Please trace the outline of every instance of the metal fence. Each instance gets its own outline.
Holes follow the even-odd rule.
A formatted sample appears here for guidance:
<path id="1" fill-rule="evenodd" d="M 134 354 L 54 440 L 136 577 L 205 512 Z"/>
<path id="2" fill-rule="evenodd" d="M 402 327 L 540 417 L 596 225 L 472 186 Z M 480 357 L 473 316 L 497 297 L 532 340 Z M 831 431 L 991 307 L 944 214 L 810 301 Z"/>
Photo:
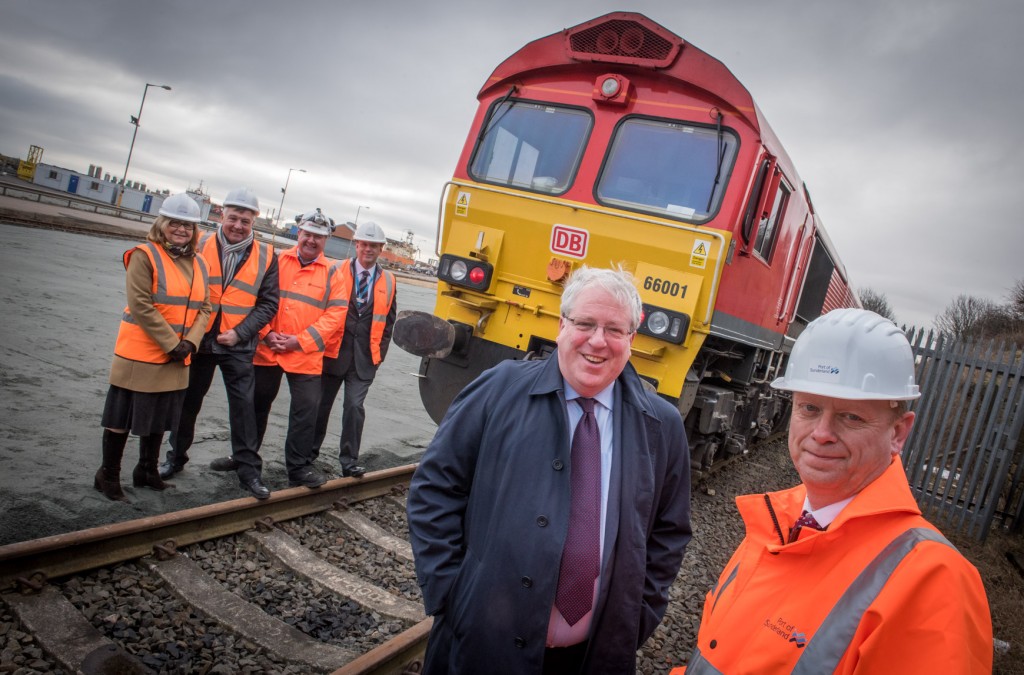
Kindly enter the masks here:
<path id="1" fill-rule="evenodd" d="M 1024 418 L 1024 358 L 1019 347 L 992 340 L 985 342 L 956 342 L 943 335 L 918 329 L 907 332 L 915 354 L 918 382 L 924 395 L 911 406 L 918 418 L 902 455 L 911 488 L 925 516 L 943 528 L 952 528 L 984 541 L 994 524 L 1010 532 L 1019 532 L 1024 520 L 1024 445 L 1021 435 Z"/>

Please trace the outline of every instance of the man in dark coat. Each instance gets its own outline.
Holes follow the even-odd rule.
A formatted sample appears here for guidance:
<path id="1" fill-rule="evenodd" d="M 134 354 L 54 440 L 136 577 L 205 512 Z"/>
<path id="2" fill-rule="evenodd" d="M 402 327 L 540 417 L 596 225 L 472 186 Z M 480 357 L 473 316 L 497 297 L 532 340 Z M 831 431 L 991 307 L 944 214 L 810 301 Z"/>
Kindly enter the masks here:
<path id="1" fill-rule="evenodd" d="M 342 421 L 339 448 L 339 462 L 343 476 L 360 478 L 366 470 L 357 464 L 365 418 L 364 402 L 377 370 L 387 354 L 397 313 L 396 280 L 393 274 L 376 263 L 387 241 L 382 228 L 374 222 L 366 222 L 358 227 L 353 237 L 356 250 L 356 256 L 339 264 L 344 290 L 349 301 L 349 310 L 343 329 L 328 340 L 321 379 L 321 395 L 315 432 L 314 455 L 318 454 L 326 435 L 333 403 L 344 383 Z"/>
<path id="2" fill-rule="evenodd" d="M 639 296 L 627 272 L 582 268 L 575 273 L 563 292 L 557 354 L 543 361 L 506 361 L 482 374 L 455 399 L 415 473 L 407 500 L 410 534 L 426 612 L 434 617 L 424 673 L 605 673 L 617 675 L 635 672 L 635 653 L 661 621 L 690 535 L 689 452 L 680 415 L 674 407 L 646 389 L 627 359 L 642 309 Z M 600 526 L 577 518 L 577 478 L 588 473 L 576 461 L 581 451 L 574 438 L 583 435 L 600 443 L 598 487 Z M 561 602 L 570 574 L 585 565 L 565 563 L 583 530 L 594 526 L 593 575 L 585 583 L 583 616 Z M 585 431 L 584 421 L 593 416 L 600 434 Z"/>

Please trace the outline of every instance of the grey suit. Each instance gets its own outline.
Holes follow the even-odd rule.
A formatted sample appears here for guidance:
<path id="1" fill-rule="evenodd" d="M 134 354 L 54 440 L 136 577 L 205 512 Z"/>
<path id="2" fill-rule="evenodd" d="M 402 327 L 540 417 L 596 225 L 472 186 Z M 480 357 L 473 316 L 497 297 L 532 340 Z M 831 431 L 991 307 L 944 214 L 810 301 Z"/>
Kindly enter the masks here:
<path id="1" fill-rule="evenodd" d="M 321 380 L 321 394 L 315 431 L 314 454 L 318 454 L 325 437 L 333 404 L 343 383 L 344 391 L 339 457 L 342 470 L 354 467 L 358 459 L 365 418 L 364 402 L 379 365 L 373 363 L 370 340 L 373 321 L 372 299 L 362 312 L 357 311 L 357 284 L 353 282 L 349 300 L 349 309 L 346 319 L 340 350 L 336 358 L 325 357 Z M 397 290 L 390 306 L 380 347 L 382 363 L 388 349 L 397 313 Z M 347 265 L 352 278 L 355 279 L 355 259 L 348 259 L 341 264 Z M 376 275 L 378 283 L 382 283 L 383 270 L 377 264 Z"/>

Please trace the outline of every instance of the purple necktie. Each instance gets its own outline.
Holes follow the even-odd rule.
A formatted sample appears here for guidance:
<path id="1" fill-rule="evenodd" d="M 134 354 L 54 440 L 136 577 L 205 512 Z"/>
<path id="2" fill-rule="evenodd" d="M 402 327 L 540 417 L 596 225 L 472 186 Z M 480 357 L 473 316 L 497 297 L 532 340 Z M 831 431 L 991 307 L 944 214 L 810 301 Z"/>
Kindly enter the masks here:
<path id="1" fill-rule="evenodd" d="M 601 440 L 594 412 L 594 398 L 576 398 L 583 412 L 573 436 L 571 447 L 571 473 L 570 477 L 571 501 L 568 532 L 561 560 L 555 605 L 568 624 L 573 626 L 592 609 L 594 586 L 600 567 L 601 460 Z"/>
<path id="2" fill-rule="evenodd" d="M 819 524 L 811 513 L 805 510 L 800 517 L 796 521 L 790 533 L 788 544 L 797 541 L 800 532 L 805 526 L 816 530 L 820 530 L 824 529 Z"/>

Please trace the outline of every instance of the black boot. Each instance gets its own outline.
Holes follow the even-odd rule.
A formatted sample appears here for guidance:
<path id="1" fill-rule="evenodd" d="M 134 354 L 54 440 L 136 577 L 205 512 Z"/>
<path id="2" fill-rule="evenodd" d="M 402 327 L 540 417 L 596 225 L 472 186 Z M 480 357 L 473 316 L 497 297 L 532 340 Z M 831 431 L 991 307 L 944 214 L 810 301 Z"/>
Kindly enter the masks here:
<path id="1" fill-rule="evenodd" d="M 94 482 L 94 488 L 111 500 L 129 502 L 123 492 L 120 483 L 120 468 L 124 449 L 129 433 L 118 433 L 104 428 L 102 440 L 102 465 L 95 475 Z"/>
<path id="2" fill-rule="evenodd" d="M 154 490 L 161 491 L 174 485 L 162 482 L 158 468 L 159 452 L 163 437 L 163 433 L 159 433 L 140 437 L 140 460 L 133 472 L 133 486 L 138 487 L 148 487 Z"/>
<path id="3" fill-rule="evenodd" d="M 177 473 L 181 472 L 188 460 L 187 455 L 177 453 L 173 448 L 167 451 L 165 462 L 159 464 L 159 472 L 160 478 L 165 480 Z"/>

